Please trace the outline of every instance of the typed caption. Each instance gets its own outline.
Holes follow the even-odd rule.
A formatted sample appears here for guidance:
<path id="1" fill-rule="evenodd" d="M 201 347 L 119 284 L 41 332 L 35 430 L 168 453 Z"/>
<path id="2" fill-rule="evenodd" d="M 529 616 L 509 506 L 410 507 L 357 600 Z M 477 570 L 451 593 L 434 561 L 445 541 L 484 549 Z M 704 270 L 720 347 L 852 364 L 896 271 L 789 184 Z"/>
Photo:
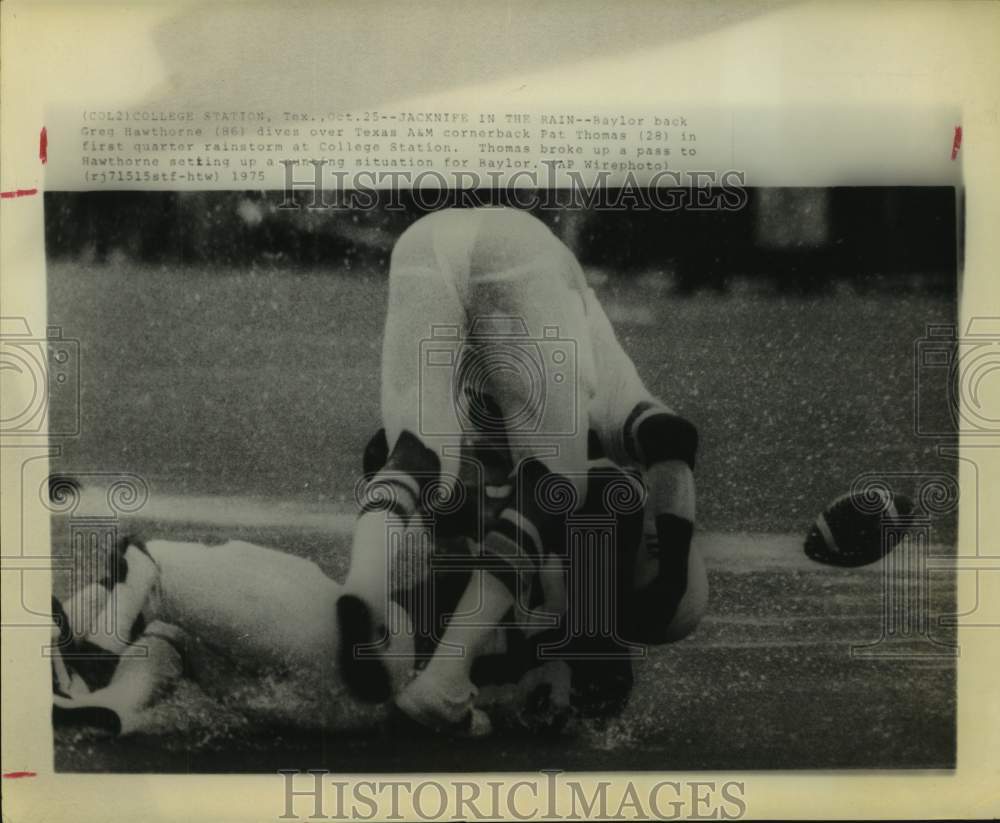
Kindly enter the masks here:
<path id="1" fill-rule="evenodd" d="M 376 111 L 308 113 L 303 112 L 88 109 L 80 112 L 70 141 L 65 129 L 54 138 L 71 167 L 63 166 L 60 178 L 71 188 L 167 188 L 195 185 L 201 188 L 282 187 L 288 163 L 302 166 L 307 174 L 318 161 L 329 169 L 350 172 L 433 171 L 443 175 L 460 171 L 495 179 L 520 172 L 550 179 L 553 173 L 646 177 L 665 172 L 681 172 L 723 162 L 725 136 L 716 116 L 683 110 L 636 114 L 609 111 L 509 112 Z"/>

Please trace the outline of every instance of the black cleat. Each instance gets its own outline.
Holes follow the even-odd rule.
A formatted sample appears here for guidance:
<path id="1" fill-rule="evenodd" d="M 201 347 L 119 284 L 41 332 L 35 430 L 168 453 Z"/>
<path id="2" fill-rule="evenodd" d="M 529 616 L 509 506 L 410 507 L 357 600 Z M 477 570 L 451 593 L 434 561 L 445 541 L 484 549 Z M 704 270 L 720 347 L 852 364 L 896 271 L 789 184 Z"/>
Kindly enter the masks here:
<path id="1" fill-rule="evenodd" d="M 52 710 L 52 721 L 54 727 L 82 727 L 99 729 L 115 736 L 120 734 L 122 726 L 120 716 L 113 710 L 104 706 L 92 705 L 79 705 L 78 702 L 60 695 L 55 695 Z"/>
<path id="2" fill-rule="evenodd" d="M 340 638 L 339 661 L 343 679 L 351 693 L 359 700 L 370 703 L 380 703 L 388 700 L 392 694 L 390 674 L 383 662 L 370 651 L 359 647 L 371 646 L 376 639 L 371 611 L 362 599 L 353 595 L 342 595 L 336 603 Z"/>

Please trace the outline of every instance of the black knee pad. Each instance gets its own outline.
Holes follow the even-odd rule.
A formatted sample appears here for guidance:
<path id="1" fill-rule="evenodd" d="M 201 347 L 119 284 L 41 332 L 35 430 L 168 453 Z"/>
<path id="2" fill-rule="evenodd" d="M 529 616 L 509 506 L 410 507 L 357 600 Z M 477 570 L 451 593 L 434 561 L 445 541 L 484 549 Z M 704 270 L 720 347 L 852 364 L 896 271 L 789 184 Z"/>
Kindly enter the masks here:
<path id="1" fill-rule="evenodd" d="M 651 411 L 656 408 L 652 404 L 644 403 L 636 406 L 626 422 L 624 429 L 625 446 L 630 456 L 645 466 L 669 460 L 681 460 L 694 470 L 699 438 L 697 428 L 689 420 L 665 410 Z"/>

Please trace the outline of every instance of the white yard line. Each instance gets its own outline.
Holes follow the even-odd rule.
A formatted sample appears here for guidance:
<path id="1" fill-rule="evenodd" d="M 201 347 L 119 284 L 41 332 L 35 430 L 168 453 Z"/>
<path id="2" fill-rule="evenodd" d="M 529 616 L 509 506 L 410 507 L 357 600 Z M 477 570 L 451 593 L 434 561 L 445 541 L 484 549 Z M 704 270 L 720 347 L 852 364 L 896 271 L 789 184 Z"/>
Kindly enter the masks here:
<path id="1" fill-rule="evenodd" d="M 141 510 L 122 519 L 123 528 L 147 526 L 143 531 L 151 536 L 156 527 L 190 527 L 233 531 L 235 535 L 260 530 L 298 535 L 325 535 L 341 539 L 349 535 L 357 515 L 342 504 L 304 504 L 300 501 L 234 496 L 177 495 L 153 492 Z M 696 532 L 695 540 L 710 567 L 736 573 L 778 568 L 789 571 L 813 572 L 826 568 L 806 557 L 802 549 L 803 536 L 789 533 L 752 533 Z M 93 488 L 83 491 L 80 503 L 74 512 L 74 517 L 107 515 L 107 498 L 103 489 Z M 860 573 L 881 573 L 882 564 L 878 563 L 849 571 Z"/>

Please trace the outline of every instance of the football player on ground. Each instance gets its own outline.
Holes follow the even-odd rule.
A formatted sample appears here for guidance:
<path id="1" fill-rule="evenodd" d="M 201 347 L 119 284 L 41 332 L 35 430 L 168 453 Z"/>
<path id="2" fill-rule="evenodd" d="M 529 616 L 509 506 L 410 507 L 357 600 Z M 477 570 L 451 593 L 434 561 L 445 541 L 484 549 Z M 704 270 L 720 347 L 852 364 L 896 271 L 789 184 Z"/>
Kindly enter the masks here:
<path id="1" fill-rule="evenodd" d="M 314 729 L 335 732 L 375 728 L 387 719 L 387 707 L 355 701 L 344 687 L 337 668 L 335 608 L 341 587 L 313 562 L 288 553 L 240 541 L 211 545 L 183 541 L 122 539 L 102 578 L 82 588 L 64 603 L 54 597 L 51 657 L 54 724 L 98 727 L 117 734 L 148 729 L 156 717 L 150 713 L 184 676 L 226 707 L 269 727 Z M 534 664 L 521 648 L 510 647 L 499 631 L 490 647 L 479 682 L 486 688 L 489 710 L 519 728 L 547 728 L 567 718 L 570 708 L 570 671 L 563 660 Z M 433 619 L 417 633 L 404 609 L 393 602 L 390 622 L 394 627 L 387 656 L 394 683 L 399 687 L 411 677 L 416 646 L 433 647 Z M 394 597 L 413 603 L 418 597 L 394 589 Z M 441 581 L 441 602 L 448 600 L 448 582 Z"/>
<path id="2" fill-rule="evenodd" d="M 691 629 L 703 607 L 707 585 L 703 563 L 690 549 L 696 507 L 693 472 L 697 442 L 696 428 L 650 394 L 618 342 L 606 316 L 573 254 L 536 217 L 507 207 L 437 211 L 418 220 L 399 239 L 391 255 L 389 295 L 382 359 L 382 412 L 388 454 L 385 463 L 363 493 L 344 593 L 337 602 L 340 666 L 345 681 L 357 698 L 378 703 L 395 695 L 389 656 L 378 653 L 388 625 L 389 533 L 403 520 L 417 533 L 424 529 L 429 498 L 463 492 L 460 481 L 461 438 L 478 422 L 502 430 L 511 459 L 509 487 L 497 516 L 477 531 L 472 553 L 482 567 L 471 574 L 431 660 L 394 699 L 399 711 L 416 723 L 437 731 L 470 731 L 485 722 L 477 711 L 473 669 L 510 611 L 530 621 L 542 573 L 563 548 L 567 518 L 579 514 L 588 499 L 588 444 L 615 466 L 639 471 L 648 497 L 645 508 L 649 540 L 636 567 L 631 594 L 632 641 L 661 643 Z"/>
<path id="3" fill-rule="evenodd" d="M 342 731 L 373 727 L 386 719 L 385 706 L 355 701 L 344 687 L 338 667 L 335 603 L 342 589 L 313 562 L 288 553 L 240 541 L 215 545 L 167 540 L 142 541 L 128 538 L 121 540 L 102 577 L 78 591 L 64 604 L 53 597 L 53 714 L 55 723 L 96 726 L 119 734 L 149 728 L 150 712 L 183 675 L 231 708 L 267 725 Z M 645 627 L 650 614 L 634 608 L 635 582 L 656 573 L 639 567 L 656 560 L 639 477 L 594 454 L 594 441 L 588 465 L 588 498 L 578 512 L 584 524 L 600 522 L 611 539 L 604 547 L 604 562 L 587 574 L 540 573 L 536 593 L 543 599 L 542 612 L 561 618 L 533 632 L 514 620 L 505 620 L 481 646 L 470 676 L 481 692 L 477 703 L 501 729 L 559 731 L 571 717 L 604 718 L 621 713 L 632 689 L 632 660 L 641 654 L 640 641 L 681 637 L 693 627 L 704 609 L 703 580 L 688 587 L 674 612 L 667 606 L 658 613 L 666 627 Z M 414 663 L 432 656 L 440 642 L 441 618 L 453 611 L 471 576 L 467 565 L 431 562 L 422 568 L 410 568 L 392 583 L 389 624 L 393 629 L 384 655 L 395 693 L 410 680 Z M 461 481 L 467 494 L 463 506 L 436 513 L 434 559 L 454 560 L 468 555 L 468 534 L 493 525 L 507 505 L 506 487 L 512 467 L 507 449 L 495 440 L 477 441 L 475 434 L 464 438 Z M 573 634 L 566 626 L 594 618 L 589 598 L 596 590 L 613 609 L 612 625 L 622 630 Z M 365 450 L 365 474 L 370 479 L 384 466 L 389 451 L 383 429 Z M 571 557 L 565 546 L 556 554 Z M 485 732 L 489 724 L 467 732 Z"/>
<path id="4" fill-rule="evenodd" d="M 166 540 L 143 541 L 124 539 L 102 578 L 82 588 L 63 604 L 53 597 L 54 636 L 52 653 L 54 722 L 103 726 L 114 731 L 128 731 L 142 722 L 143 712 L 185 672 L 212 694 L 244 694 L 264 674 L 283 682 L 311 712 L 290 710 L 278 722 L 314 723 L 323 728 L 349 728 L 362 717 L 374 723 L 378 716 L 349 698 L 337 672 L 335 605 L 341 587 L 313 562 L 290 554 L 240 541 L 214 545 Z M 401 684 L 407 680 L 413 665 L 413 639 L 405 612 L 392 605 L 398 631 L 391 639 L 386 669 Z"/>
<path id="5" fill-rule="evenodd" d="M 222 703 L 267 725 L 340 731 L 372 727 L 386 719 L 385 707 L 354 701 L 343 686 L 338 668 L 335 604 L 342 588 L 313 562 L 291 554 L 240 541 L 211 545 L 171 540 L 143 541 L 128 538 L 121 540 L 102 577 L 78 591 L 64 604 L 53 597 L 53 711 L 56 724 L 91 725 L 119 733 L 149 728 L 150 711 L 183 675 Z M 632 686 L 631 659 L 637 651 L 615 636 L 570 637 L 563 623 L 530 635 L 515 624 L 498 628 L 477 659 L 473 680 L 482 690 L 479 702 L 502 728 L 556 730 L 572 716 L 607 717 L 623 710 Z M 393 584 L 389 623 L 394 629 L 386 655 L 395 691 L 410 680 L 414 660 L 425 660 L 437 646 L 443 615 L 452 610 L 468 579 L 469 571 L 447 562 L 441 567 L 410 568 Z M 478 445 L 471 438 L 463 445 L 465 504 L 436 519 L 434 559 L 467 556 L 466 535 L 476 523 L 491 524 L 500 513 L 511 465 L 505 450 L 494 442 Z M 623 502 L 614 518 L 611 579 L 631 582 L 642 536 L 642 492 L 637 479 L 602 460 L 590 460 L 586 515 L 607 517 L 607 500 Z M 387 443 L 382 430 L 365 450 L 365 474 L 372 477 L 387 459 Z M 566 595 L 553 577 L 541 577 L 550 613 L 565 611 Z M 618 607 L 631 603 L 625 590 L 609 594 Z M 544 657 L 537 652 L 546 643 L 555 653 Z M 627 611 L 616 620 L 626 626 L 631 622 Z"/>

